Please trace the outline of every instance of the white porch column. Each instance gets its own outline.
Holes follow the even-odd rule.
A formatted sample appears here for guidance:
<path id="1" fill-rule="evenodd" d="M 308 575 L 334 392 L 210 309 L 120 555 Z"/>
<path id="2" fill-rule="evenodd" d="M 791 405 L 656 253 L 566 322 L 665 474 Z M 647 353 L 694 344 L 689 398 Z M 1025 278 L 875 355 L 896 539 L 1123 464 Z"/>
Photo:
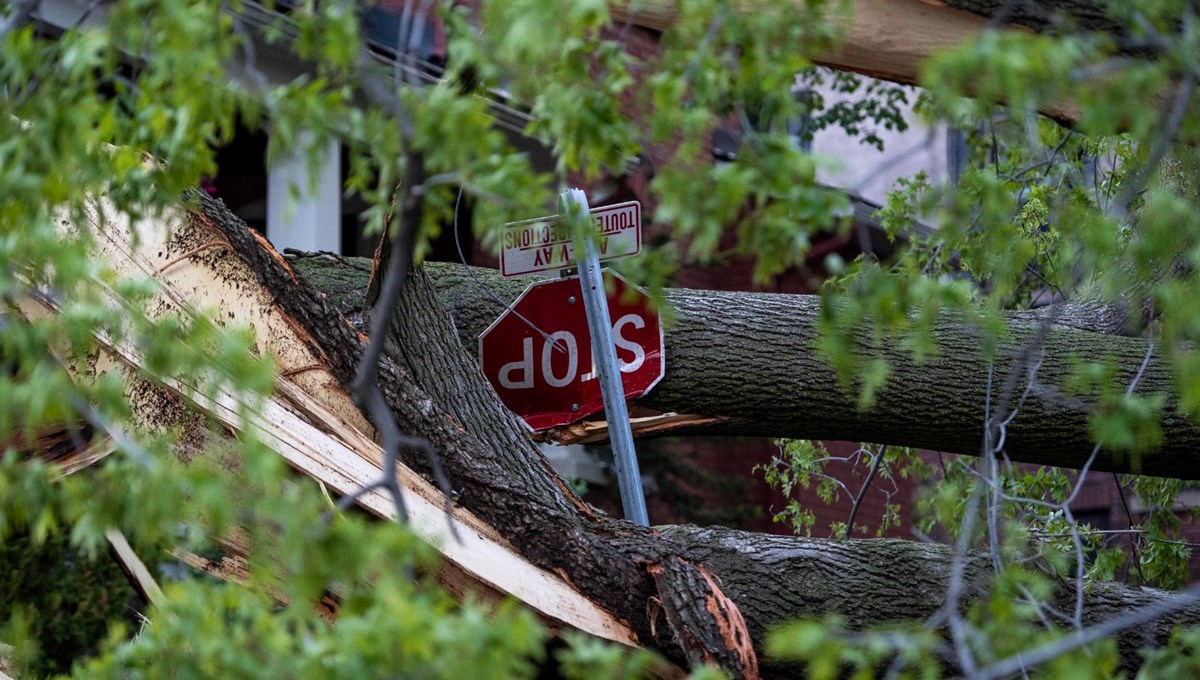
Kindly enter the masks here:
<path id="1" fill-rule="evenodd" d="M 312 132 L 302 131 L 298 137 L 297 143 L 287 157 L 275 159 L 268 168 L 267 223 L 267 237 L 277 249 L 292 248 L 309 251 L 323 250 L 340 253 L 341 214 L 340 159 L 340 146 L 336 139 L 329 141 L 317 154 L 319 166 L 310 171 L 309 154 L 314 143 Z"/>

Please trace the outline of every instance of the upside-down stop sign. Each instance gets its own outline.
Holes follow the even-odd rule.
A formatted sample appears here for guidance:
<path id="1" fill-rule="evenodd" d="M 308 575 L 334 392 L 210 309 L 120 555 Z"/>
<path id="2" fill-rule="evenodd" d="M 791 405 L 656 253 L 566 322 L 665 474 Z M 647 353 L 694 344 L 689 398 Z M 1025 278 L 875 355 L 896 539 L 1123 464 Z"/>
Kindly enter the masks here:
<path id="1" fill-rule="evenodd" d="M 479 351 L 483 371 L 505 405 L 523 419 L 532 430 L 539 431 L 565 425 L 604 409 L 603 399 L 595 365 L 579 279 L 574 277 L 536 283 L 527 288 L 511 307 L 479 336 Z M 625 399 L 641 397 L 664 376 L 663 335 L 657 312 L 651 308 L 648 296 L 618 275 L 605 271 L 609 315 Z"/>

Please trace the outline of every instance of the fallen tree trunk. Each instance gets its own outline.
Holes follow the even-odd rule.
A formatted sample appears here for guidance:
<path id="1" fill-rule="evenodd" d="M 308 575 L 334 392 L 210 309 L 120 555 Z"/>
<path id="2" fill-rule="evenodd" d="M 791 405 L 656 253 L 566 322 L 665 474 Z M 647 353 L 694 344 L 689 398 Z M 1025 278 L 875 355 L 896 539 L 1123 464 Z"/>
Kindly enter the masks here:
<path id="1" fill-rule="evenodd" d="M 905 84 L 918 84 L 922 64 L 934 53 L 954 48 L 977 39 L 985 29 L 1048 32 L 1065 25 L 1106 34 L 1121 44 L 1130 43 L 1127 28 L 1110 18 L 1105 3 L 1088 0 L 1058 0 L 1054 2 L 1016 3 L 998 0 L 854 0 L 847 3 L 830 3 L 825 11 L 842 35 L 839 46 L 822 54 L 808 55 L 814 62 L 836 69 Z M 679 17 L 675 0 L 620 0 L 609 4 L 615 24 L 627 23 L 659 31 L 669 30 Z M 1081 112 L 1070 102 L 1050 102 L 1042 106 L 1041 113 L 1063 122 L 1077 121 Z M 744 11 L 753 11 L 753 3 L 741 3 Z M 1144 49 L 1144 45 L 1130 45 L 1128 50 Z"/>
<path id="2" fill-rule="evenodd" d="M 787 670 L 758 662 L 768 627 L 796 617 L 840 613 L 854 626 L 931 616 L 940 608 L 952 562 L 947 547 L 892 540 L 834 541 L 760 535 L 720 528 L 674 527 L 644 528 L 607 517 L 580 501 L 552 471 L 515 418 L 502 408 L 452 331 L 452 323 L 427 274 L 417 270 L 408 283 L 391 338 L 393 344 L 381 364 L 380 381 L 398 421 L 411 433 L 427 438 L 439 452 L 461 503 L 497 530 L 531 562 L 559 574 L 633 630 L 639 641 L 678 661 L 717 663 L 743 677 L 787 674 Z M 277 305 L 322 348 L 324 365 L 342 382 L 350 381 L 364 339 L 327 302 L 220 205 L 203 197 L 203 210 L 193 220 L 220 230 L 252 268 Z M 1103 583 L 1089 590 L 1085 616 L 1090 620 L 1107 618 L 1112 612 L 1171 599 L 1170 593 Z M 1174 624 L 1200 622 L 1200 606 L 1194 606 L 1120 639 L 1125 662 L 1133 667 L 1147 631 L 1161 645 Z M 966 568 L 967 592 L 974 598 L 986 588 L 986 571 L 974 562 Z M 417 453 L 405 452 L 406 462 L 419 469 L 427 465 Z"/>
<path id="3" fill-rule="evenodd" d="M 989 21 L 975 13 L 919 0 L 856 0 L 846 5 L 832 2 L 826 10 L 831 20 L 843 33 L 841 45 L 827 53 L 813 57 L 816 62 L 833 68 L 907 84 L 917 84 L 920 63 L 934 51 L 952 48 L 976 37 Z M 668 30 L 677 21 L 678 10 L 673 0 L 637 0 L 612 3 L 612 13 L 615 24 L 629 23 L 661 31 Z M 752 4 L 745 3 L 745 11 L 753 11 Z"/>
<path id="4" fill-rule="evenodd" d="M 979 352 L 980 336 L 959 320 L 944 319 L 935 332 L 941 354 L 919 363 L 893 345 L 865 351 L 867 358 L 885 357 L 893 371 L 872 407 L 860 411 L 855 392 L 844 388 L 815 348 L 820 301 L 814 296 L 704 291 L 675 289 L 665 291 L 666 302 L 674 309 L 675 325 L 666 330 L 667 376 L 637 405 L 660 412 L 689 415 L 648 431 L 648 436 L 700 434 L 864 441 L 975 455 L 980 451 L 990 364 Z M 1137 375 L 1149 351 L 1148 340 L 1075 330 L 1070 326 L 1078 320 L 1063 315 L 1047 330 L 1044 321 L 1017 314 L 1014 333 L 1002 346 L 992 374 L 993 394 L 998 394 L 1011 377 L 1019 395 L 1027 386 L 1031 345 L 1043 348 L 1031 356 L 1038 364 L 1033 388 L 1007 429 L 1005 452 L 1016 461 L 1080 469 L 1095 450 L 1087 421 L 1096 407 L 1088 400 L 1068 395 L 1064 387 L 1075 360 L 1111 360 L 1117 368 L 1114 379 L 1126 386 Z M 535 278 L 502 279 L 492 271 L 431 263 L 425 270 L 453 319 L 462 345 L 473 353 L 478 335 L 504 308 L 485 288 L 507 305 Z M 1160 450 L 1138 456 L 1118 451 L 1099 451 L 1096 469 L 1187 479 L 1200 478 L 1200 469 L 1192 462 L 1200 444 L 1200 427 L 1167 403 L 1161 422 L 1163 441 Z M 329 257 L 297 257 L 295 266 L 348 310 L 358 306 L 369 273 L 363 262 Z M 1171 376 L 1158 353 L 1152 354 L 1136 385 L 1138 394 L 1171 393 Z M 583 440 L 595 429 L 576 425 L 550 433 L 548 438 L 566 443 Z"/>

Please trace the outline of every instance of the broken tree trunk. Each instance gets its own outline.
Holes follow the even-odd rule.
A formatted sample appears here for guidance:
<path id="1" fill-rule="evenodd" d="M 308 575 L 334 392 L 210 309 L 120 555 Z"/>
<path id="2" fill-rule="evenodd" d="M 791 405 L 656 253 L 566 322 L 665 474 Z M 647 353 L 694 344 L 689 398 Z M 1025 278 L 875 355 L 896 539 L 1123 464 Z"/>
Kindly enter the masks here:
<path id="1" fill-rule="evenodd" d="M 863 349 L 865 359 L 885 357 L 893 369 L 872 407 L 860 410 L 855 389 L 846 389 L 815 349 L 820 302 L 816 296 L 686 290 L 665 290 L 665 299 L 676 321 L 665 330 L 667 369 L 665 378 L 636 404 L 662 413 L 685 414 L 643 431 L 650 436 L 696 434 L 864 441 L 975 455 L 981 448 L 990 363 L 979 352 L 981 336 L 963 321 L 947 318 L 935 329 L 940 354 L 918 363 L 896 345 Z M 1150 347 L 1145 339 L 1075 330 L 1073 309 L 1042 320 L 1023 314 L 1014 315 L 1014 333 L 1002 346 L 992 374 L 993 394 L 1000 394 L 1007 381 L 1014 378 L 1018 397 L 1029 383 L 1030 357 L 1037 366 L 1033 388 L 1007 428 L 1005 451 L 1012 460 L 1080 469 L 1094 451 L 1087 420 L 1097 407 L 1090 400 L 1068 394 L 1064 387 L 1075 360 L 1111 360 L 1118 368 L 1113 379 L 1128 385 L 1140 369 Z M 461 344 L 474 354 L 477 335 L 503 311 L 502 304 L 485 292 L 485 287 L 510 304 L 534 278 L 502 279 L 494 271 L 431 263 L 425 271 L 453 319 Z M 1193 456 L 1200 446 L 1200 428 L 1168 402 L 1162 416 L 1163 441 L 1160 450 L 1140 455 L 1100 450 L 1095 469 L 1187 479 L 1200 478 Z M 368 273 L 360 261 L 317 257 L 297 257 L 294 265 L 349 310 L 359 304 Z M 1135 391 L 1141 395 L 1172 392 L 1170 372 L 1158 353 L 1152 353 Z M 549 439 L 567 443 L 585 440 L 595 428 L 576 424 L 548 434 Z M 1041 345 L 1043 350 L 1030 356 L 1030 345 Z"/>
<path id="2" fill-rule="evenodd" d="M 974 39 L 985 29 L 1049 31 L 1064 27 L 1107 34 L 1119 40 L 1127 35 L 1129 29 L 1110 16 L 1108 3 L 1095 0 L 1059 0 L 1036 2 L 1009 2 L 1005 0 L 853 0 L 846 3 L 830 3 L 825 11 L 842 33 L 842 43 L 838 49 L 815 57 L 815 61 L 834 68 L 908 84 L 916 84 L 921 63 L 935 51 L 952 48 Z M 678 18 L 678 7 L 672 0 L 617 0 L 610 3 L 610 11 L 617 25 L 627 23 L 660 31 L 670 30 Z M 736 3 L 746 12 L 754 11 L 753 2 Z"/>
<path id="3" fill-rule="evenodd" d="M 973 13 L 919 0 L 855 0 L 847 4 L 831 3 L 826 10 L 831 20 L 843 33 L 841 45 L 827 53 L 813 57 L 816 62 L 834 68 L 907 84 L 917 84 L 920 63 L 934 51 L 952 48 L 974 38 L 985 28 L 988 20 Z M 637 0 L 612 3 L 612 13 L 615 24 L 629 23 L 661 31 L 668 30 L 677 20 L 678 10 L 674 0 Z M 741 3 L 746 11 L 753 11 L 753 3 Z"/>
<path id="4" fill-rule="evenodd" d="M 371 437 L 374 432 L 327 369 L 323 350 L 294 318 L 276 306 L 274 297 L 257 283 L 254 271 L 232 253 L 233 244 L 204 213 L 177 211 L 133 224 L 119 212 L 94 206 L 89 227 L 97 237 L 95 256 L 116 273 L 157 281 L 157 295 L 145 303 L 154 315 L 196 314 L 217 309 L 216 324 L 241 323 L 253 327 L 256 344 L 245 351 L 274 357 L 280 372 L 275 395 L 253 409 L 238 394 L 155 372 L 146 360 L 139 343 L 94 331 L 101 353 L 74 374 L 77 380 L 91 380 L 112 371 L 121 377 L 140 426 L 152 430 L 175 428 L 185 431 L 180 442 L 203 440 L 207 436 L 202 421 L 207 418 L 234 433 L 249 429 L 290 465 L 338 494 L 349 494 L 379 478 L 383 453 Z M 535 566 L 486 523 L 460 507 L 447 516 L 440 493 L 413 471 L 402 466 L 397 473 L 404 488 L 411 530 L 443 554 L 438 580 L 453 594 L 492 604 L 511 596 L 521 601 L 553 629 L 569 628 L 628 645 L 638 644 L 632 631 L 554 572 Z M 378 517 L 395 518 L 396 507 L 385 491 L 376 490 L 359 498 L 359 506 Z M 17 301 L 21 314 L 30 319 L 57 313 L 57 303 L 51 296 L 30 296 Z M 138 561 L 117 533 L 108 535 L 126 568 Z M 151 602 L 161 597 L 142 568 L 138 587 Z M 205 564 L 220 577 L 237 580 L 236 570 L 226 573 Z M 262 240 L 262 252 L 278 257 Z M 117 309 L 123 302 L 112 296 L 110 303 Z M 251 231 L 239 234 L 256 244 Z M 348 328 L 338 316 L 332 322 Z M 452 535 L 450 521 L 460 530 Z"/>
<path id="5" fill-rule="evenodd" d="M 518 421 L 502 407 L 452 330 L 453 323 L 428 276 L 418 269 L 409 280 L 380 373 L 381 385 L 400 424 L 411 434 L 427 438 L 440 453 L 460 503 L 493 527 L 530 561 L 563 576 L 581 592 L 630 627 L 641 644 L 654 647 L 676 661 L 717 663 L 742 677 L 786 675 L 787 670 L 760 662 L 761 645 L 768 627 L 796 617 L 840 613 L 854 626 L 931 616 L 939 609 L 950 569 L 950 553 L 947 547 L 894 540 L 836 541 L 760 535 L 721 528 L 673 527 L 644 528 L 605 516 L 579 500 L 551 470 Z M 244 225 L 219 204 L 201 196 L 202 208 L 192 220 L 222 231 L 276 302 L 322 349 L 324 364 L 343 384 L 351 379 L 364 339 L 275 253 L 250 235 Z M 1104 583 L 1088 592 L 1087 620 L 1107 618 L 1113 612 L 1173 597 L 1165 592 Z M 1144 643 L 1146 630 L 1162 645 L 1174 624 L 1200 620 L 1199 605 L 1121 639 L 1126 664 L 1137 665 L 1136 648 Z M 982 593 L 986 574 L 977 563 L 967 568 L 968 593 Z M 419 455 L 405 451 L 406 462 L 420 469 L 426 465 Z"/>
<path id="6" fill-rule="evenodd" d="M 1102 33 L 1115 41 L 1121 51 L 1128 54 L 1143 54 L 1148 50 L 1145 41 L 1131 40 L 1129 28 L 1110 16 L 1107 3 L 1096 0 L 1054 0 L 1050 2 L 1013 2 L 1009 0 L 854 0 L 844 3 L 828 3 L 824 11 L 841 33 L 840 44 L 824 53 L 810 56 L 814 62 L 836 69 L 905 84 L 918 84 L 922 65 L 932 54 L 975 41 L 984 29 L 1049 32 L 1063 28 Z M 660 31 L 669 30 L 679 17 L 676 0 L 617 0 L 609 4 L 615 24 L 630 24 Z M 1080 114 L 1079 107 L 1071 102 L 1046 102 L 1039 109 L 1044 114 L 1063 123 L 1078 121 Z M 754 4 L 746 1 L 736 3 L 743 11 L 754 12 Z"/>

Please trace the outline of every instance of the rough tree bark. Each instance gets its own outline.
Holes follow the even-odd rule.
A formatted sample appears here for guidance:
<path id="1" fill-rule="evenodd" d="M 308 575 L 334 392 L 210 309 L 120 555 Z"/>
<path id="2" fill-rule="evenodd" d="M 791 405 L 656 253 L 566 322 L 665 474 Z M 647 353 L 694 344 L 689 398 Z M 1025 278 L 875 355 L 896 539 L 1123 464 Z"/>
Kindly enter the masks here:
<path id="1" fill-rule="evenodd" d="M 651 434 L 709 434 L 866 441 L 974 455 L 981 450 L 989 364 L 979 351 L 980 337 L 962 320 L 944 319 L 935 330 L 941 354 L 918 363 L 894 345 L 863 349 L 865 357 L 886 357 L 894 369 L 871 408 L 859 411 L 854 390 L 845 389 L 815 349 L 820 301 L 814 296 L 703 291 L 675 289 L 664 292 L 676 318 L 666 333 L 667 376 L 637 404 L 652 410 L 697 416 Z M 1094 450 L 1087 421 L 1096 408 L 1091 400 L 1067 394 L 1063 388 L 1075 359 L 1110 359 L 1118 368 L 1114 380 L 1127 385 L 1139 371 L 1149 349 L 1147 340 L 1077 330 L 1075 312 L 1091 313 L 1091 308 L 1070 306 L 1053 316 L 1014 315 L 1016 331 L 1002 346 L 993 373 L 993 394 L 999 394 L 1011 376 L 1019 394 L 1025 389 L 1031 359 L 1038 363 L 1034 387 L 1008 428 L 1005 450 L 1012 460 L 1080 469 Z M 431 263 L 425 270 L 452 318 L 463 347 L 474 354 L 479 333 L 503 311 L 501 303 L 484 292 L 484 286 L 508 304 L 536 277 L 501 279 L 494 271 Z M 1159 450 L 1141 455 L 1101 449 L 1095 469 L 1189 479 L 1200 478 L 1194 455 L 1200 444 L 1200 428 L 1168 402 L 1162 417 L 1163 443 Z M 295 266 L 348 311 L 360 306 L 369 271 L 363 263 L 341 258 L 298 257 Z M 1159 352 L 1154 352 L 1136 386 L 1139 394 L 1171 393 L 1171 378 Z M 560 441 L 574 438 L 578 430 L 568 427 L 549 436 Z M 1041 344 L 1045 349 L 1031 358 L 1029 346 Z M 1040 343 L 1030 342 L 1041 331 L 1047 335 Z"/>
<path id="2" fill-rule="evenodd" d="M 453 331 L 454 325 L 427 273 L 417 269 L 410 278 L 380 373 L 380 382 L 399 421 L 411 433 L 428 438 L 440 452 L 460 502 L 498 529 L 531 561 L 561 574 L 589 597 L 631 625 L 641 641 L 677 661 L 718 663 L 743 677 L 786 676 L 788 670 L 758 661 L 765 632 L 770 626 L 792 618 L 838 612 L 854 626 L 930 616 L 938 609 L 951 565 L 947 547 L 892 540 L 835 541 L 765 536 L 716 527 L 702 528 L 687 526 L 643 528 L 605 516 L 579 500 L 551 470 L 516 419 L 503 409 Z M 199 218 L 221 229 L 285 311 L 310 335 L 332 371 L 346 384 L 350 382 L 364 337 L 277 255 L 269 250 L 220 204 L 202 196 Z M 1172 596 L 1160 591 L 1104 583 L 1088 593 L 1088 620 Z M 1175 622 L 1200 622 L 1199 605 L 1122 639 L 1123 654 L 1132 666 L 1146 630 L 1161 644 Z M 975 563 L 967 569 L 969 594 L 982 593 L 986 573 Z M 426 467 L 420 457 L 408 452 L 405 461 L 419 469 Z"/>
<path id="3" fill-rule="evenodd" d="M 840 45 L 824 54 L 811 55 L 816 62 L 833 68 L 907 84 L 916 84 L 919 73 L 919 63 L 933 51 L 950 48 L 977 35 L 988 21 L 975 13 L 921 0 L 854 0 L 848 3 L 830 3 L 824 10 L 844 35 Z M 679 14 L 674 0 L 620 0 L 609 4 L 616 24 L 629 23 L 656 30 L 666 30 L 674 24 Z M 744 10 L 753 12 L 753 3 L 741 3 Z"/>
<path id="4" fill-rule="evenodd" d="M 992 19 L 999 17 L 1001 21 L 1009 22 L 1043 32 L 1058 29 L 1073 29 L 1106 33 L 1116 36 L 1123 36 L 1129 29 L 1109 17 L 1108 3 L 1094 0 L 1055 0 L 1048 2 L 1010 2 L 1006 0 L 943 0 L 944 5 Z"/>

